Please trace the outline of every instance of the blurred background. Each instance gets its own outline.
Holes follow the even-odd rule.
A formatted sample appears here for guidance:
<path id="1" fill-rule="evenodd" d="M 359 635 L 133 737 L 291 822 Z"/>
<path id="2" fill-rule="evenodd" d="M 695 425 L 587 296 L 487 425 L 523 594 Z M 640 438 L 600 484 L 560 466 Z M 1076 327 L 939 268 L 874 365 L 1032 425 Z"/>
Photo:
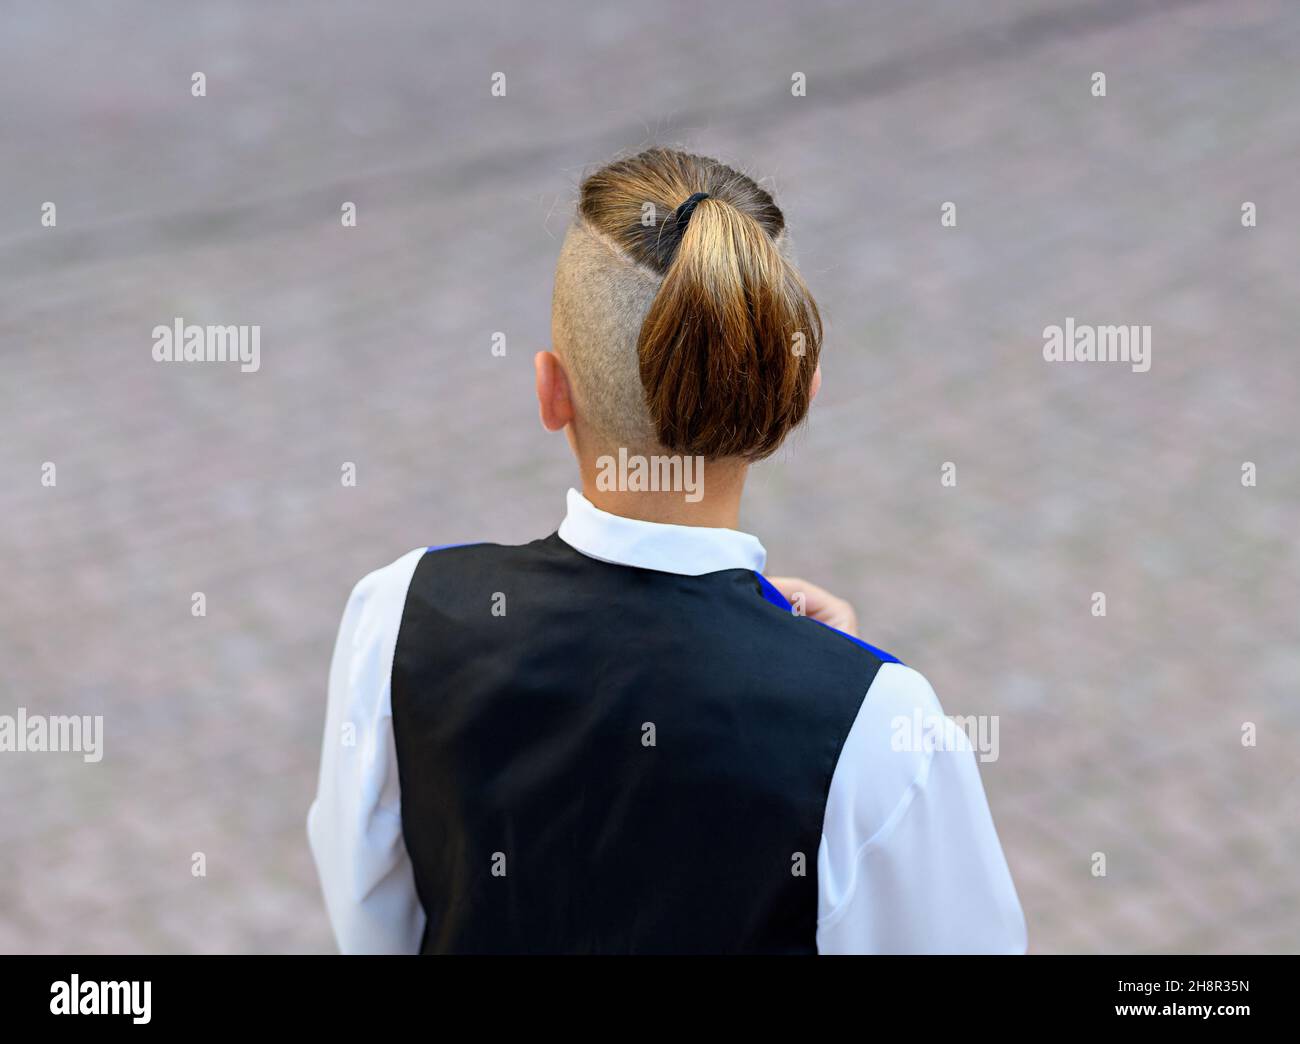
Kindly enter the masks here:
<path id="1" fill-rule="evenodd" d="M 548 342 L 552 268 L 581 174 L 618 152 L 654 143 L 683 145 L 746 168 L 777 193 L 828 326 L 824 388 L 807 426 L 753 476 L 742 523 L 768 546 L 770 573 L 805 575 L 856 602 L 864 637 L 926 673 L 950 714 L 998 714 L 1001 756 L 981 771 L 1038 953 L 1300 950 L 1299 319 L 1300 8 L 1289 2 L 840 2 L 340 4 L 302 2 L 5 4 L 0 28 L 0 713 L 103 714 L 105 755 L 0 753 L 0 951 L 329 952 L 333 947 L 303 825 L 318 768 L 328 657 L 348 590 L 365 573 L 422 544 L 530 540 L 555 528 L 575 473 L 563 438 L 545 436 L 535 418 L 530 355 Z M 151 330 L 180 316 L 192 323 L 261 325 L 261 370 L 154 363 Z M 1045 364 L 1042 328 L 1071 316 L 1081 323 L 1152 325 L 1153 366 Z M 943 203 L 956 203 L 957 227 L 940 227 Z M 41 227 L 44 202 L 57 203 L 57 227 Z M 57 464 L 57 487 L 41 486 L 43 463 Z"/>

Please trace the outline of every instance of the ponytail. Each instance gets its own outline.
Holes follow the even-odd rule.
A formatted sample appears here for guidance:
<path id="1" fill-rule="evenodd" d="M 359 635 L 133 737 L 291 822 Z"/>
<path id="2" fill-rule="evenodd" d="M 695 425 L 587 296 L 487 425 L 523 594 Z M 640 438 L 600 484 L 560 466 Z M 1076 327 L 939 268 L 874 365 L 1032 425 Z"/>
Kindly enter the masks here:
<path id="1" fill-rule="evenodd" d="M 806 416 L 822 335 L 819 312 L 805 285 L 775 243 L 753 218 L 723 199 L 709 197 L 697 202 L 641 329 L 637 352 L 648 407 L 661 443 L 676 452 L 713 458 L 733 456 L 759 460 L 776 450 L 788 432 Z"/>
<path id="2" fill-rule="evenodd" d="M 636 263 L 662 279 L 638 331 L 637 355 L 649 418 L 661 445 L 680 454 L 758 460 L 771 454 L 807 413 L 823 334 L 817 304 L 781 248 L 785 219 L 769 194 L 744 175 L 714 160 L 665 149 L 653 149 L 603 168 L 584 181 L 580 211 L 589 224 Z M 657 220 L 643 220 L 649 203 Z"/>

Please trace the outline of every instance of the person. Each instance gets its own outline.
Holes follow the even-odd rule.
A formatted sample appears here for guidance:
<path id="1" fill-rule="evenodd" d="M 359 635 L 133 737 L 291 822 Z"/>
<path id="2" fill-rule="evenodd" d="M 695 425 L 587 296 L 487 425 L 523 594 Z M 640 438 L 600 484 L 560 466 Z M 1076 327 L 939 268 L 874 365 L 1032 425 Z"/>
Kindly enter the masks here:
<path id="1" fill-rule="evenodd" d="M 748 467 L 772 453 L 807 413 L 820 384 L 821 318 L 791 259 L 784 217 L 771 195 L 747 176 L 713 159 L 657 147 L 611 163 L 587 176 L 556 266 L 551 349 L 535 356 L 536 388 L 543 428 L 566 433 L 581 475 L 556 533 L 517 547 L 486 543 L 415 550 L 359 581 L 346 606 L 332 662 L 318 793 L 308 816 L 309 837 L 335 936 L 342 952 L 513 953 L 707 953 L 1024 952 L 1023 914 L 988 808 L 970 742 L 946 717 L 923 675 L 859 638 L 848 602 L 797 578 L 765 579 L 765 547 L 737 526 Z M 923 719 L 944 723 L 920 741 L 900 726 Z"/>

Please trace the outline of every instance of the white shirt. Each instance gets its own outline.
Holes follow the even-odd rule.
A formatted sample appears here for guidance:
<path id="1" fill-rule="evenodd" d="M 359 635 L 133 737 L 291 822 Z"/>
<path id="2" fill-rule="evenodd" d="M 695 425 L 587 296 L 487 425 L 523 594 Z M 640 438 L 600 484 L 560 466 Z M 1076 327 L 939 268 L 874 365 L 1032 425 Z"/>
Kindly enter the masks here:
<path id="1" fill-rule="evenodd" d="M 990 814 L 970 741 L 943 713 L 933 689 L 920 673 L 899 663 L 883 663 L 871 683 L 843 747 L 830 785 L 817 861 L 819 899 L 816 938 L 819 953 L 1023 953 L 1027 947 L 1024 917 Z M 401 829 L 401 804 L 391 712 L 391 675 L 394 651 L 410 580 L 425 548 L 418 548 L 357 583 L 345 609 L 331 665 L 325 733 L 317 796 L 308 814 L 308 834 L 335 936 L 343 953 L 418 953 L 425 920 Z M 762 572 L 767 552 L 754 536 L 734 530 L 661 524 L 620 517 L 600 510 L 572 489 L 558 536 L 577 551 L 602 561 L 692 576 L 736 567 Z M 898 742 L 907 725 L 936 722 L 928 742 Z"/>

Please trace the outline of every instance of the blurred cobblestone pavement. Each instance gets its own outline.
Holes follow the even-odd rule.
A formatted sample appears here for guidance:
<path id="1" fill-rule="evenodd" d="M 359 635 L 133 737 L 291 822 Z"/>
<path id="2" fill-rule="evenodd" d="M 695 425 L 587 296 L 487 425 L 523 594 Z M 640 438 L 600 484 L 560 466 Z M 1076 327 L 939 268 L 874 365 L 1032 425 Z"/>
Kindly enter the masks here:
<path id="1" fill-rule="evenodd" d="M 928 674 L 950 714 L 999 714 L 1001 758 L 982 771 L 1038 952 L 1300 950 L 1298 432 L 1300 12 L 1292 3 L 775 3 L 611 5 L 325 5 L 212 4 L 187 16 L 172 4 L 8 7 L 0 34 L 0 437 L 0 712 L 104 714 L 106 756 L 0 754 L 0 951 L 327 951 L 333 948 L 303 828 L 317 769 L 328 653 L 347 592 L 363 573 L 422 543 L 526 540 L 552 530 L 573 472 L 563 439 L 542 437 L 532 401 L 531 351 L 547 340 L 551 269 L 576 181 L 586 166 L 648 141 L 682 143 L 771 176 L 793 225 L 803 269 L 829 320 L 824 390 L 807 429 L 754 475 L 744 522 L 767 543 L 772 572 L 806 575 L 856 599 L 866 637 Z M 151 329 L 178 316 L 197 323 L 261 323 L 262 372 L 154 364 Z M 1043 363 L 1042 329 L 1065 320 L 1153 325 L 1152 372 Z M 940 203 L 957 202 L 958 228 L 940 229 Z M 358 203 L 358 228 L 340 227 L 342 201 Z M 38 226 L 43 201 L 57 202 L 57 229 Z M 1242 201 L 1258 204 L 1259 227 L 1240 227 Z M 1107 98 L 1090 97 L 1092 71 L 1108 73 Z M 488 96 L 492 72 L 507 73 L 507 98 Z M 942 462 L 958 465 L 958 488 L 940 488 Z M 207 73 L 208 97 L 190 97 L 192 71 Z M 341 487 L 341 462 L 357 462 L 358 487 Z M 791 97 L 791 72 L 807 73 L 808 97 Z M 1092 591 L 1108 594 L 1108 616 L 1090 615 Z M 507 357 L 490 355 L 492 332 L 507 332 Z M 57 463 L 58 486 L 41 487 L 42 462 Z M 207 878 L 190 876 L 193 852 L 207 854 Z M 207 618 L 190 616 L 194 591 L 207 594 Z M 1245 460 L 1258 464 L 1257 488 L 1240 483 Z M 1106 853 L 1108 876 L 1091 876 L 1092 853 Z M 1245 721 L 1257 724 L 1258 747 L 1241 745 Z"/>

